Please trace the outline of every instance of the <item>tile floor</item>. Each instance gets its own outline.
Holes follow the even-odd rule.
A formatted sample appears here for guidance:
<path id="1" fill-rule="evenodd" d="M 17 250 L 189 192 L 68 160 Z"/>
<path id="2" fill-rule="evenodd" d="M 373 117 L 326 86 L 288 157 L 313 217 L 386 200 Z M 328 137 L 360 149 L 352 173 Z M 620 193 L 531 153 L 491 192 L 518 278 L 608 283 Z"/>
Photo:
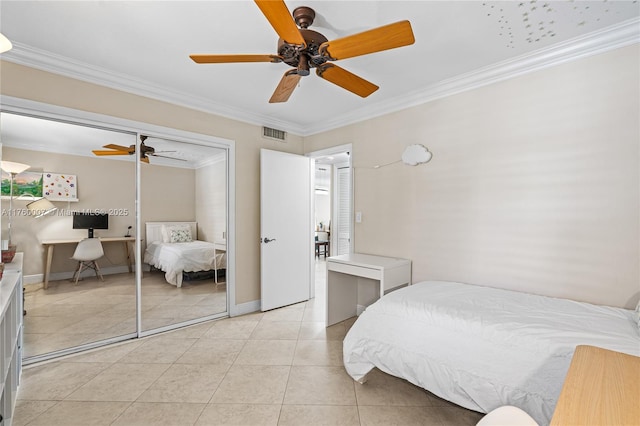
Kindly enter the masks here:
<path id="1" fill-rule="evenodd" d="M 105 276 L 105 281 L 100 281 L 93 276 L 85 278 L 76 285 L 68 280 L 52 281 L 46 291 L 40 286 L 26 286 L 25 291 L 25 307 L 27 314 L 25 318 L 24 351 L 25 357 L 37 356 L 54 351 L 135 332 L 136 298 L 134 275 L 126 273 Z M 211 280 L 185 282 L 181 288 L 166 283 L 163 272 L 155 271 L 153 273 L 145 272 L 142 281 L 142 327 L 146 330 L 226 311 L 226 285 L 222 282 L 216 286 Z"/>
<path id="2" fill-rule="evenodd" d="M 342 340 L 355 318 L 325 329 L 324 316 L 323 288 L 317 288 L 315 299 L 268 312 L 209 322 L 25 368 L 19 393 L 14 425 L 81 426 L 100 425 L 367 425 L 475 425 L 481 414 L 458 407 L 404 381 L 375 370 L 365 385 L 356 384 L 346 373 L 342 363 Z M 324 272 L 324 262 L 319 262 L 318 275 Z"/>

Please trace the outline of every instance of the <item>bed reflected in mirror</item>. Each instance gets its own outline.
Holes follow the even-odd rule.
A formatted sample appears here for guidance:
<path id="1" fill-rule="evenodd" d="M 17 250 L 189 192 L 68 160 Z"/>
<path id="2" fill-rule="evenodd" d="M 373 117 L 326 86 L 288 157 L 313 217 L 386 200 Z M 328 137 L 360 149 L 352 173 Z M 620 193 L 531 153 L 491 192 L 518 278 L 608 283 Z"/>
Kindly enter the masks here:
<path id="1" fill-rule="evenodd" d="M 227 313 L 226 262 L 226 175 L 227 163 L 225 150 L 201 145 L 149 137 L 144 142 L 153 149 L 154 155 L 149 155 L 148 162 L 141 163 L 141 202 L 144 207 L 141 217 L 141 227 L 144 231 L 143 237 L 142 320 L 142 331 L 157 330 L 178 324 L 184 324 L 222 314 Z"/>
<path id="2" fill-rule="evenodd" d="M 226 259 L 228 150 L 155 138 L 146 139 L 140 169 L 139 230 L 136 221 L 136 171 L 138 155 L 134 155 L 138 134 L 3 111 L 0 116 L 3 160 L 30 165 L 23 175 L 2 175 L 2 240 L 8 240 L 11 222 L 11 242 L 24 259 L 23 269 L 25 304 L 23 355 L 27 364 L 106 344 L 137 337 L 140 332 L 147 334 L 227 315 Z M 187 250 L 176 265 L 163 265 L 164 260 L 145 262 L 146 251 L 154 242 L 164 244 L 161 226 L 155 236 L 146 237 L 146 223 L 184 222 L 189 224 L 189 231 L 164 230 L 168 245 L 178 244 Z M 81 240 L 91 237 L 99 239 L 103 255 L 94 260 L 97 268 L 82 268 L 82 260 L 76 250 Z M 26 207 L 41 199 L 54 206 L 55 210 L 38 215 Z M 140 238 L 140 271 L 136 270 L 136 236 Z M 138 330 L 137 294 L 141 294 L 140 307 L 141 329 Z M 74 276 L 79 267 L 83 269 L 76 283 Z M 137 291 L 138 273 L 141 289 Z"/>

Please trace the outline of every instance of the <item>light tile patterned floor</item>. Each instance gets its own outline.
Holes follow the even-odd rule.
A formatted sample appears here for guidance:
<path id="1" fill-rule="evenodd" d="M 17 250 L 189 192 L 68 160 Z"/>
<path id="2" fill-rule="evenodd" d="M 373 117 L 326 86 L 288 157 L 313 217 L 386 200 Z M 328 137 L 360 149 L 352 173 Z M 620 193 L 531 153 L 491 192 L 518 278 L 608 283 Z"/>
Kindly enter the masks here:
<path id="1" fill-rule="evenodd" d="M 323 288 L 317 288 L 317 299 L 272 311 L 205 323 L 147 338 L 128 342 L 24 369 L 13 425 L 82 426 L 103 425 L 371 425 L 475 425 L 481 415 L 446 402 L 407 382 L 375 370 L 365 385 L 357 384 L 347 375 L 342 365 L 342 340 L 354 320 L 349 320 L 325 329 L 323 321 L 324 315 Z M 324 273 L 324 262 L 319 262 L 318 275 Z"/>
<path id="2" fill-rule="evenodd" d="M 105 280 L 101 281 L 92 276 L 82 280 L 76 285 L 68 280 L 51 281 L 46 291 L 40 286 L 27 286 L 25 290 L 25 308 L 28 313 L 25 317 L 24 352 L 26 357 L 41 355 L 54 351 L 124 335 L 135 332 L 136 298 L 134 274 L 124 274 L 105 275 Z M 226 287 L 223 276 L 217 286 L 212 280 L 185 281 L 181 289 L 167 283 L 162 272 L 154 270 L 153 274 L 145 271 L 142 281 L 142 326 L 146 330 L 226 311 Z"/>

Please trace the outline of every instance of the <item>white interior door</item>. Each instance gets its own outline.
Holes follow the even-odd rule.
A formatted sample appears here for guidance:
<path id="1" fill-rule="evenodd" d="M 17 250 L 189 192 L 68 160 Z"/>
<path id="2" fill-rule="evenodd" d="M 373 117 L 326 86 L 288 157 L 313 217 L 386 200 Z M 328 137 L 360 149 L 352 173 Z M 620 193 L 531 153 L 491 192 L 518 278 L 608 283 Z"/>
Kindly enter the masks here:
<path id="1" fill-rule="evenodd" d="M 262 149 L 260 162 L 261 226 L 261 310 L 266 311 L 310 299 L 313 252 L 312 188 L 314 167 L 312 158 L 286 153 Z"/>

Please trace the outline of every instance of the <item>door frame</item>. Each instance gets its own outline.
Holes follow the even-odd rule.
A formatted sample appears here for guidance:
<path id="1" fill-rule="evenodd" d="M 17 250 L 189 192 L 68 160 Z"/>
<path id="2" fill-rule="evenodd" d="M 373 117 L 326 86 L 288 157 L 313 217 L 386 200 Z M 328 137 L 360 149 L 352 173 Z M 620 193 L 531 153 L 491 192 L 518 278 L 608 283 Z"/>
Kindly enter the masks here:
<path id="1" fill-rule="evenodd" d="M 349 199 L 350 197 L 351 211 L 349 237 L 351 242 L 350 245 L 350 252 L 353 252 L 355 244 L 354 235 L 354 219 L 353 215 L 354 207 L 354 182 L 353 151 L 352 144 L 348 143 L 310 152 L 305 155 L 314 159 L 327 156 L 348 152 L 349 154 L 348 165 L 350 172 L 351 181 Z M 332 200 L 331 219 L 331 223 L 334 224 L 334 219 L 337 213 L 337 206 L 335 202 L 336 191 L 335 184 L 335 180 L 332 174 L 331 193 Z M 311 298 L 315 297 L 315 285 L 311 285 Z M 336 233 L 332 232 L 331 245 L 335 246 L 334 238 L 336 237 Z M 315 183 L 314 181 L 313 187 L 315 187 Z"/>

